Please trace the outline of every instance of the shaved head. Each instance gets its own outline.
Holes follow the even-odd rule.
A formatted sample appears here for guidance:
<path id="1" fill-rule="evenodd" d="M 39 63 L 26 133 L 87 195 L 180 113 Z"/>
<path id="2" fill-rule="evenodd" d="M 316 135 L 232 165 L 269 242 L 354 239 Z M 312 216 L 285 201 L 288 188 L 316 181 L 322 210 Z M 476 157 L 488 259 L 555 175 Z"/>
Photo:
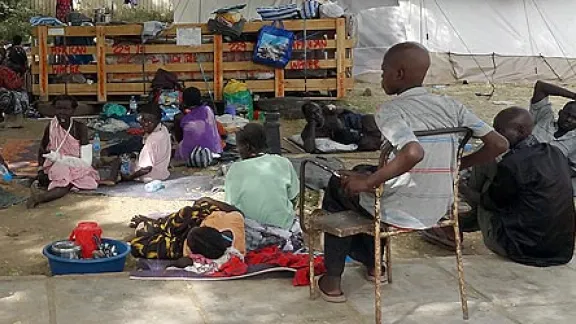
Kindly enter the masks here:
<path id="1" fill-rule="evenodd" d="M 518 107 L 511 107 L 503 110 L 496 115 L 494 119 L 494 129 L 508 139 L 511 148 L 532 134 L 534 123 L 533 117 L 526 109 Z"/>
<path id="2" fill-rule="evenodd" d="M 428 50 L 420 44 L 415 42 L 404 42 L 392 46 L 385 54 L 382 65 L 383 75 L 382 85 L 387 94 L 398 94 L 409 88 L 421 86 L 430 66 L 430 56 Z"/>

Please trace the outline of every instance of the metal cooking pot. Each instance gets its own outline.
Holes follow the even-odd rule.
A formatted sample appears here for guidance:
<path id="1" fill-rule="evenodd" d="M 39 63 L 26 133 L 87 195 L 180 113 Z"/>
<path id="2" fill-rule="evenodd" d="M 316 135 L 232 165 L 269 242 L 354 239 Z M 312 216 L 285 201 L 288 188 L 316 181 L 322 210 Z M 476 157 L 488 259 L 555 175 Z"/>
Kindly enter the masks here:
<path id="1" fill-rule="evenodd" d="M 52 244 L 51 249 L 52 253 L 57 256 L 68 259 L 79 259 L 81 254 L 81 246 L 75 244 L 75 242 L 67 240 L 62 240 L 64 241 L 59 241 Z"/>
<path id="2" fill-rule="evenodd" d="M 94 10 L 94 22 L 97 23 L 110 23 L 111 21 L 111 15 L 108 9 L 106 8 L 97 8 L 95 9 Z"/>

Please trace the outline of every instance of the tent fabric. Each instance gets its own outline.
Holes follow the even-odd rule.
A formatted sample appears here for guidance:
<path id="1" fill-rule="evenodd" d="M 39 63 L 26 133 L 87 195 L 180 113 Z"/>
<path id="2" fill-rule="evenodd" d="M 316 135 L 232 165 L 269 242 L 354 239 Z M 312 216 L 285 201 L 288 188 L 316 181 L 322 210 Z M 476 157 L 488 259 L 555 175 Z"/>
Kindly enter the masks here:
<path id="1" fill-rule="evenodd" d="M 465 80 L 472 82 L 530 82 L 538 79 L 570 81 L 576 80 L 576 43 L 571 42 L 571 28 L 576 22 L 576 3 L 560 0 L 510 0 L 506 1 L 492 0 L 400 0 L 398 5 L 362 8 L 363 1 L 343 0 L 358 16 L 358 43 L 355 53 L 354 75 L 360 80 L 370 82 L 379 81 L 381 60 L 386 50 L 395 43 L 406 41 L 416 41 L 425 45 L 432 53 L 432 64 L 427 83 L 449 83 Z"/>
<path id="2" fill-rule="evenodd" d="M 379 82 L 381 62 L 383 55 L 390 46 L 403 41 L 417 41 L 426 46 L 432 53 L 432 66 L 426 83 L 451 83 L 466 80 L 470 82 L 529 82 L 539 79 L 547 80 L 576 81 L 576 43 L 571 41 L 572 26 L 576 25 L 576 1 L 555 0 L 394 0 L 338 0 L 348 12 L 358 15 L 358 39 L 354 54 L 354 74 L 357 79 L 368 82 Z M 242 12 L 246 18 L 258 18 L 255 8 L 263 6 L 274 6 L 291 3 L 301 4 L 302 0 L 241 1 L 225 0 L 174 0 L 175 22 L 187 23 L 208 21 L 214 9 L 233 4 L 247 3 L 247 7 Z"/>

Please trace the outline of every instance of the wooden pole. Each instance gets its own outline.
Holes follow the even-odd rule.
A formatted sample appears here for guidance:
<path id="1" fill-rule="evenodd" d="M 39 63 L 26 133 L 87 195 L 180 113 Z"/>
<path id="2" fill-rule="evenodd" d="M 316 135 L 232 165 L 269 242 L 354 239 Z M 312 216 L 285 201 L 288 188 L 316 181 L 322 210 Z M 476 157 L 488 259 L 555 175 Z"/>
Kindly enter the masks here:
<path id="1" fill-rule="evenodd" d="M 275 96 L 278 97 L 284 97 L 285 95 L 285 77 L 284 79 L 285 74 L 285 70 L 282 68 L 278 68 L 276 69 L 275 70 Z"/>
<path id="2" fill-rule="evenodd" d="M 223 44 L 222 35 L 214 35 L 214 89 L 215 99 L 219 101 L 223 99 L 223 85 L 224 81 L 223 76 Z"/>
<path id="3" fill-rule="evenodd" d="M 98 87 L 97 94 L 99 102 L 107 102 L 107 84 L 106 61 L 106 53 L 105 30 L 105 26 L 96 26 L 96 33 L 97 45 L 96 43 L 97 51 L 97 77 Z"/>
<path id="4" fill-rule="evenodd" d="M 38 35 L 39 57 L 39 85 L 40 91 L 39 95 L 41 100 L 45 102 L 49 100 L 48 79 L 48 46 L 47 42 L 48 36 L 48 26 L 38 26 Z"/>
<path id="5" fill-rule="evenodd" d="M 346 75 L 345 71 L 346 45 L 346 37 L 345 18 L 338 18 L 336 21 L 336 53 L 337 75 L 337 98 L 343 98 L 346 93 Z"/>

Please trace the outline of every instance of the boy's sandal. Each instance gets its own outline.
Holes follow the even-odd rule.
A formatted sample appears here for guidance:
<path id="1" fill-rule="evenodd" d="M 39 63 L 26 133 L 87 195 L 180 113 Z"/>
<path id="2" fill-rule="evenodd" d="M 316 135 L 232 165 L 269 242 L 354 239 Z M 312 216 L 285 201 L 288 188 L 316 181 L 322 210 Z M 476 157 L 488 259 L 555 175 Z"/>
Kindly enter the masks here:
<path id="1" fill-rule="evenodd" d="M 347 297 L 343 294 L 337 295 L 331 295 L 327 294 L 320 288 L 319 281 L 323 276 L 319 276 L 314 279 L 314 284 L 316 289 L 320 295 L 322 299 L 326 301 L 326 302 L 335 303 L 343 303 L 347 301 Z"/>
<path id="2" fill-rule="evenodd" d="M 371 274 L 370 274 L 369 270 L 366 270 L 365 274 L 365 278 L 366 280 L 371 282 L 375 282 L 375 276 Z M 382 283 L 386 283 L 388 280 L 386 275 L 385 274 L 385 269 L 383 266 L 382 272 L 380 278 L 380 282 Z"/>

